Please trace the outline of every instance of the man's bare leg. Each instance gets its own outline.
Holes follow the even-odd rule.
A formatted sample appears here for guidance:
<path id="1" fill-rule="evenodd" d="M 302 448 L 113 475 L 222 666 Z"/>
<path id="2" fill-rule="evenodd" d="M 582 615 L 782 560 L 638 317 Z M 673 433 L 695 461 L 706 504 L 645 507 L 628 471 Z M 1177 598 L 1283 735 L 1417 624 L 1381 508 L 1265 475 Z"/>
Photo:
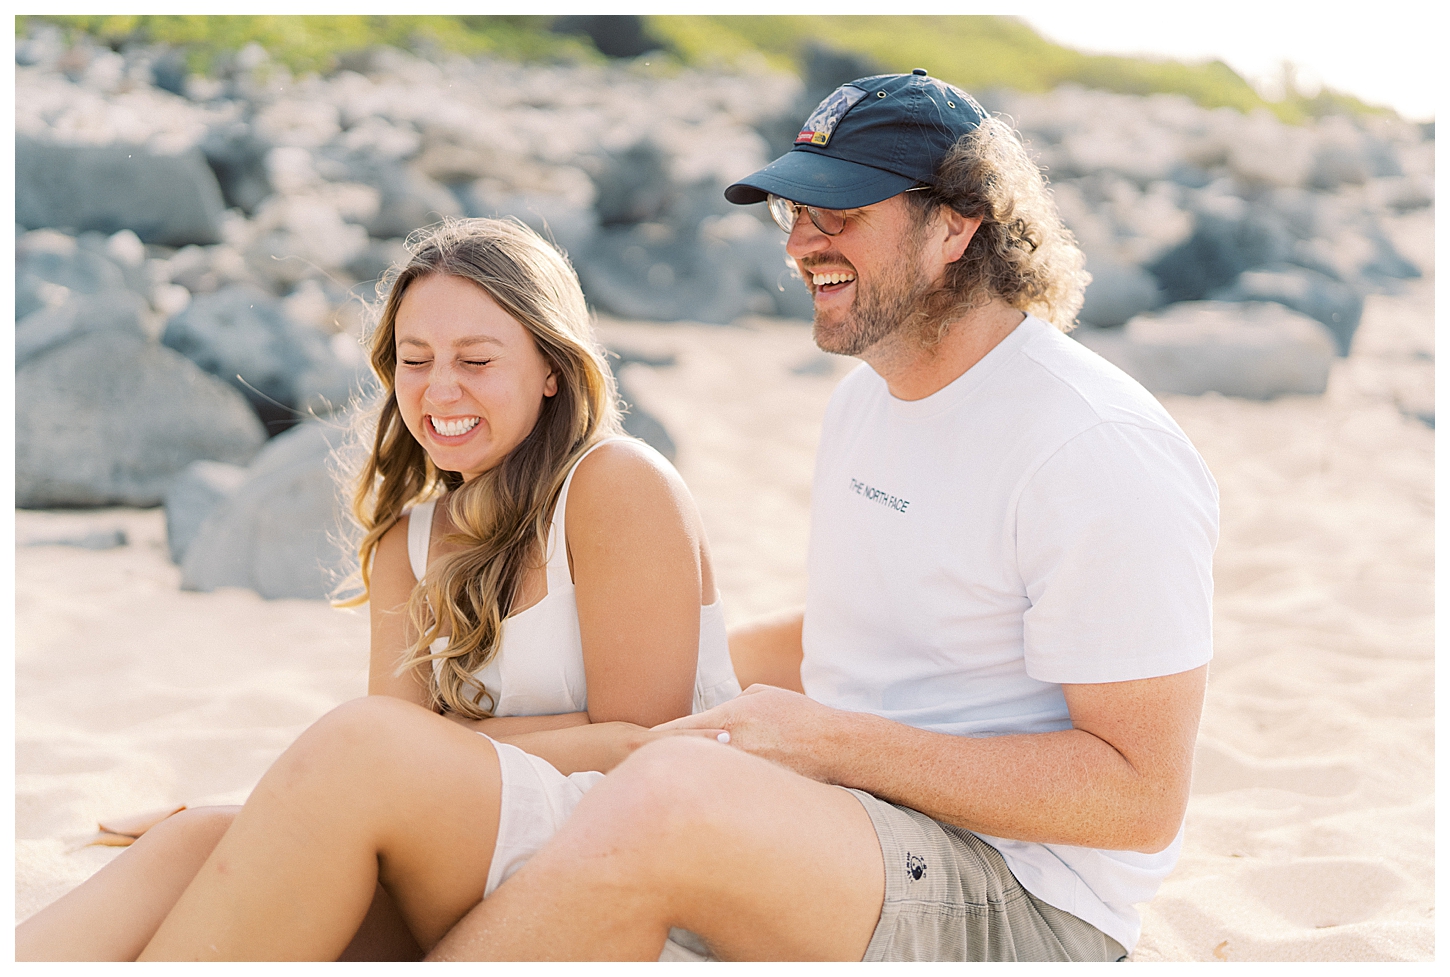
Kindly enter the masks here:
<path id="1" fill-rule="evenodd" d="M 500 802 L 498 757 L 489 741 L 414 705 L 384 697 L 371 697 L 343 705 L 308 730 L 270 769 L 140 957 L 144 959 L 337 959 L 366 917 L 379 881 L 386 887 L 420 945 L 428 947 L 482 897 L 494 846 Z"/>
<path id="2" fill-rule="evenodd" d="M 857 960 L 865 953 L 884 899 L 884 867 L 874 828 L 862 805 L 847 792 L 803 778 L 777 765 L 713 743 L 672 738 L 643 746 L 587 794 L 565 826 L 526 866 L 463 919 L 435 948 L 429 959 L 482 959 L 651 960 L 658 957 L 671 926 L 700 934 L 720 959 Z"/>

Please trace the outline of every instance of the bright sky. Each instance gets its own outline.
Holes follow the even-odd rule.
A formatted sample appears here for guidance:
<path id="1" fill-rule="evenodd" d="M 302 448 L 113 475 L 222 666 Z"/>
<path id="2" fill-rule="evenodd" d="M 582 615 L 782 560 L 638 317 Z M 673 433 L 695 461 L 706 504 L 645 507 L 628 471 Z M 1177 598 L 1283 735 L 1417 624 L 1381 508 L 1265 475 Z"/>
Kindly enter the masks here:
<path id="1" fill-rule="evenodd" d="M 1010 2 L 1013 12 L 1050 40 L 1087 52 L 1159 56 L 1184 61 L 1221 59 L 1272 99 L 1282 77 L 1281 64 L 1287 60 L 1296 66 L 1301 88 L 1313 92 L 1318 82 L 1373 104 L 1388 105 L 1414 121 L 1432 119 L 1446 78 L 1440 46 L 1445 34 L 1433 11 L 1438 4 L 1411 0 L 1384 0 L 1358 4 L 1286 2 L 1282 0 L 1220 0 L 1199 4 L 1113 0 L 1097 3 L 1038 0 L 1029 4 Z"/>

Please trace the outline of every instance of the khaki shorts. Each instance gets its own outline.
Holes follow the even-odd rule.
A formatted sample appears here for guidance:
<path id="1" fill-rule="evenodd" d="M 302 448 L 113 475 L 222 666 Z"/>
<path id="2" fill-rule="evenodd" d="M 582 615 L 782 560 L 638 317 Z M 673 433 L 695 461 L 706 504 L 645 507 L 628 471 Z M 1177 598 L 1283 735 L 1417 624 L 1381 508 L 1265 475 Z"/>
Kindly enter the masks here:
<path id="1" fill-rule="evenodd" d="M 1118 961 L 1127 955 L 1122 946 L 1092 925 L 1033 896 L 1018 883 L 995 848 L 968 831 L 934 821 L 922 813 L 889 803 L 861 790 L 846 788 L 861 801 L 873 823 L 883 852 L 886 882 L 884 906 L 863 960 L 872 961 Z"/>

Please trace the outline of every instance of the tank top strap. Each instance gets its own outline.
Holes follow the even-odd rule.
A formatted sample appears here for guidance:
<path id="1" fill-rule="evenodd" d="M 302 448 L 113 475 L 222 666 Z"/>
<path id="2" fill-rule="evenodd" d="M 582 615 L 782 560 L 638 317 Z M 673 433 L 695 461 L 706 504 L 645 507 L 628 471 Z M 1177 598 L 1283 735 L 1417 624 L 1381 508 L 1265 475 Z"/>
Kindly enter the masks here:
<path id="1" fill-rule="evenodd" d="M 435 498 L 415 505 L 410 511 L 407 546 L 410 565 L 416 580 L 422 580 L 427 566 L 432 523 L 437 499 Z"/>
<path id="2" fill-rule="evenodd" d="M 627 437 L 616 437 L 604 438 L 593 445 L 576 461 L 564 480 L 552 516 L 548 542 L 548 556 L 546 566 L 548 592 L 552 594 L 573 586 L 572 576 L 569 568 L 566 539 L 565 518 L 568 492 L 578 465 L 595 450 L 606 443 L 634 440 Z"/>

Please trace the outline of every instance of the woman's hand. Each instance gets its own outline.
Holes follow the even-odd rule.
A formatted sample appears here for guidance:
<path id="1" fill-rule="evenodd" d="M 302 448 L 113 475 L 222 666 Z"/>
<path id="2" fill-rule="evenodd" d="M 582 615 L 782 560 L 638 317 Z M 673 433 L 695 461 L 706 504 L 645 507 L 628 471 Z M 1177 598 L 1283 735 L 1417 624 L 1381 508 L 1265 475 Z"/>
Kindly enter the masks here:
<path id="1" fill-rule="evenodd" d="M 572 728 L 589 724 L 589 715 L 585 712 L 532 716 L 492 717 L 481 719 L 469 719 L 453 712 L 444 712 L 444 717 L 468 729 L 499 739 L 515 734 Z"/>

